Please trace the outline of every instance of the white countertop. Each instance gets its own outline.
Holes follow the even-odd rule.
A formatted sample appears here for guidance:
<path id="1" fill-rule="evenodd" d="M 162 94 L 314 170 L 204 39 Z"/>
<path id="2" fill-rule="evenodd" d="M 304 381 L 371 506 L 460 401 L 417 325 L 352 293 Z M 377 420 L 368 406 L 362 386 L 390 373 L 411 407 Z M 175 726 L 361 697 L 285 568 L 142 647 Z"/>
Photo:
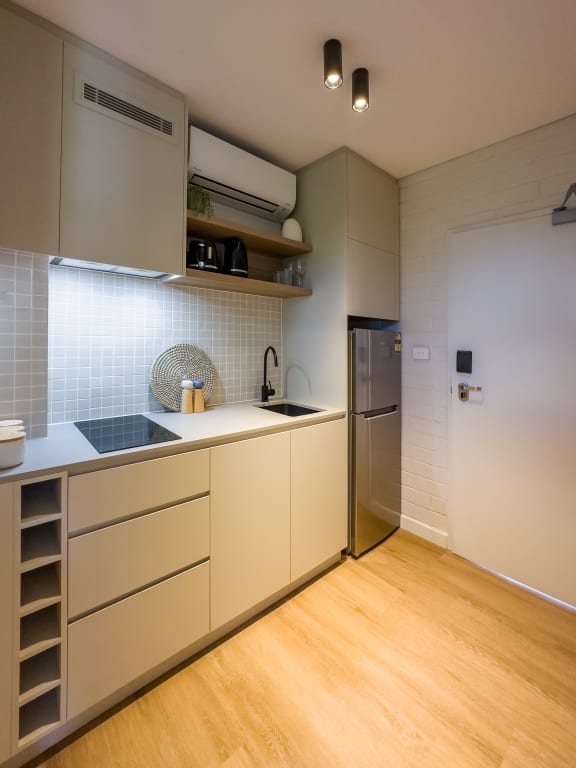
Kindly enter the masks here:
<path id="1" fill-rule="evenodd" d="M 18 466 L 0 471 L 0 482 L 65 471 L 72 475 L 120 465 L 212 446 L 228 442 L 287 430 L 344 417 L 345 411 L 318 404 L 300 403 L 323 410 L 307 415 L 296 417 L 289 417 L 256 407 L 259 402 L 221 405 L 206 408 L 204 413 L 186 415 L 172 412 L 152 412 L 142 414 L 181 436 L 180 440 L 99 454 L 72 422 L 49 426 L 47 438 L 26 439 L 24 462 Z"/>

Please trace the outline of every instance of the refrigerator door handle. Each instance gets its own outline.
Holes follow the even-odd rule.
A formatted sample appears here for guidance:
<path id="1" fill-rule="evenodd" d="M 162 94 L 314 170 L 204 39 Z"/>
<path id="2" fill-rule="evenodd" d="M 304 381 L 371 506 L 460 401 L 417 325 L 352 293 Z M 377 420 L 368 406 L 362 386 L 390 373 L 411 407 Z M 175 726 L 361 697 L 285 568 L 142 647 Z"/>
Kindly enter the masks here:
<path id="1" fill-rule="evenodd" d="M 398 406 L 391 406 L 389 407 L 380 409 L 364 413 L 363 418 L 367 420 L 372 419 L 376 419 L 380 418 L 394 414 L 398 412 Z"/>

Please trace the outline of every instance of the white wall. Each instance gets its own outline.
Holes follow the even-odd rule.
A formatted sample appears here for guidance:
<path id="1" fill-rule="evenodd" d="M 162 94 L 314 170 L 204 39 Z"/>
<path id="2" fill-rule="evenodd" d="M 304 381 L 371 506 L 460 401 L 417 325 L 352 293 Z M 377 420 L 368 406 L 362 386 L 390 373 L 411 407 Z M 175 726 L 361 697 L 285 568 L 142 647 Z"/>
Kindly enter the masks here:
<path id="1" fill-rule="evenodd" d="M 400 180 L 401 208 L 401 324 L 403 339 L 403 475 L 402 527 L 444 546 L 448 546 L 446 504 L 449 483 L 448 466 L 448 394 L 450 361 L 446 360 L 446 263 L 447 233 L 452 229 L 478 223 L 491 222 L 521 213 L 559 206 L 569 184 L 576 181 L 576 115 L 564 119 L 410 176 Z M 431 350 L 430 361 L 413 361 L 412 345 L 428 345 Z"/>

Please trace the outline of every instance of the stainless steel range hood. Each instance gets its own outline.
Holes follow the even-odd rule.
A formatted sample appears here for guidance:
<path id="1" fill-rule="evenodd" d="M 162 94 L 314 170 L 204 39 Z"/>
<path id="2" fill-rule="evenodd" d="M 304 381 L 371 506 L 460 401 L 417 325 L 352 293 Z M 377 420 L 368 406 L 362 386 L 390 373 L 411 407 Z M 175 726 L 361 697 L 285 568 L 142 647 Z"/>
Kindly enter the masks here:
<path id="1" fill-rule="evenodd" d="M 104 264 L 102 263 L 78 260 L 57 256 L 52 256 L 49 261 L 50 264 L 56 266 L 63 266 L 126 275 L 146 278 L 150 279 L 165 280 L 172 279 L 177 276 L 168 273 Z"/>

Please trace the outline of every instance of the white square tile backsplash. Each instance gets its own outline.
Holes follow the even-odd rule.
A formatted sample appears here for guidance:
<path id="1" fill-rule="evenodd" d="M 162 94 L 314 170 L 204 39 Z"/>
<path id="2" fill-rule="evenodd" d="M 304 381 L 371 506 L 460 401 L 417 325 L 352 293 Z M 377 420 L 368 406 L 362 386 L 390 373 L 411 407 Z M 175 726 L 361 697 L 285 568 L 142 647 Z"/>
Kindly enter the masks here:
<path id="1" fill-rule="evenodd" d="M 48 280 L 48 257 L 29 253 L 0 249 L 0 418 L 23 418 L 29 436 L 40 437 L 46 436 L 47 392 Z"/>
<path id="2" fill-rule="evenodd" d="M 189 343 L 200 347 L 213 361 L 217 375 L 209 404 L 249 400 L 259 397 L 265 347 L 271 343 L 281 355 L 281 299 L 177 286 L 145 279 L 57 266 L 49 268 L 49 332 L 48 365 L 49 394 L 48 423 L 56 423 L 121 415 L 163 409 L 150 390 L 150 371 L 155 358 L 168 347 L 178 343 Z M 281 360 L 278 367 L 269 369 L 272 386 L 281 394 Z"/>

